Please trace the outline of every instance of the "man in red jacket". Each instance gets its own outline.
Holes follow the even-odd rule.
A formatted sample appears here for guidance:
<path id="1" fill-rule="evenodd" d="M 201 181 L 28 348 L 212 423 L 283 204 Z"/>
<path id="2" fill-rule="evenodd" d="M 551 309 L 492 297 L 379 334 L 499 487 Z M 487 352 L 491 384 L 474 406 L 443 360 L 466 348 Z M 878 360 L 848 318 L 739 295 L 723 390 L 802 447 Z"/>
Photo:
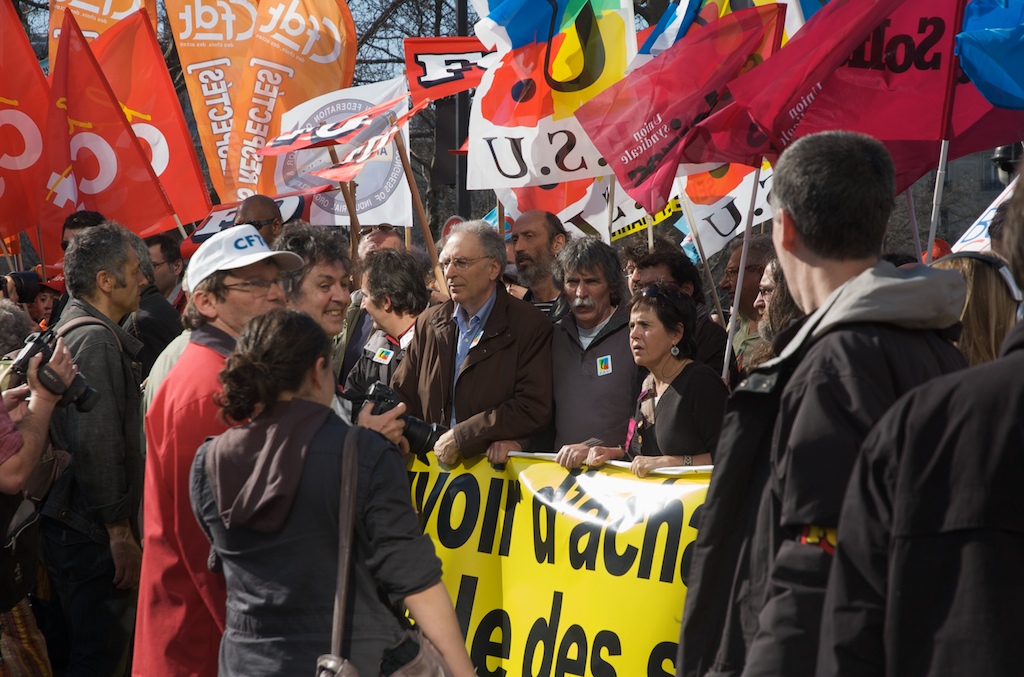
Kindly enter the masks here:
<path id="1" fill-rule="evenodd" d="M 188 488 L 189 471 L 197 449 L 207 437 L 226 430 L 213 396 L 222 389 L 217 377 L 242 330 L 250 319 L 286 304 L 280 275 L 301 268 L 303 259 L 290 251 L 271 251 L 255 227 L 245 224 L 218 233 L 202 244 L 190 261 L 188 282 L 191 299 L 182 321 L 192 332 L 187 348 L 160 386 L 145 418 L 145 430 L 148 453 L 145 476 L 144 543 L 132 674 L 148 677 L 159 675 L 203 675 L 216 673 L 220 640 L 225 627 L 225 583 L 222 574 L 211 572 L 208 563 L 210 545 L 192 513 Z"/>

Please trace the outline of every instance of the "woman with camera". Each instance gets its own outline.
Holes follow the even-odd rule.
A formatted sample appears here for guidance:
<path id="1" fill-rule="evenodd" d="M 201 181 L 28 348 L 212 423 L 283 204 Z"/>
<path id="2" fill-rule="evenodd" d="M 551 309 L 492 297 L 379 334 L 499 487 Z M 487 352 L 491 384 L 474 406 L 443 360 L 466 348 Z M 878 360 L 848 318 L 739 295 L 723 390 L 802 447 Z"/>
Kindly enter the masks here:
<path id="1" fill-rule="evenodd" d="M 298 311 L 275 310 L 250 322 L 221 374 L 223 389 L 219 402 L 226 420 L 242 423 L 201 446 L 193 464 L 190 488 L 193 508 L 222 564 L 228 586 L 226 625 L 219 652 L 219 674 L 255 676 L 311 673 L 319 655 L 329 653 L 338 555 L 342 447 L 348 428 L 330 409 L 336 386 L 331 366 L 331 341 L 314 320 Z M 382 654 L 402 638 L 404 627 L 396 612 L 403 603 L 458 677 L 474 675 L 448 594 L 441 581 L 441 567 L 429 539 L 421 533 L 410 499 L 403 456 L 387 440 L 370 430 L 359 432 L 355 528 L 342 652 L 364 677 L 379 674 Z"/>

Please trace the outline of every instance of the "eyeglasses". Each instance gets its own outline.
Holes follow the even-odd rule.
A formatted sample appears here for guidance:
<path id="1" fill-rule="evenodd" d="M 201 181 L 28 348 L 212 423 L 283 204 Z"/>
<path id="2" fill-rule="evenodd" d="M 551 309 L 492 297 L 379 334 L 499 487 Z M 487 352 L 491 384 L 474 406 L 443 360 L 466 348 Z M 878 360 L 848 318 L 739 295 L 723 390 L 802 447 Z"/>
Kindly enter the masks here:
<path id="1" fill-rule="evenodd" d="M 722 280 L 736 279 L 739 273 L 739 269 L 725 269 Z M 748 264 L 744 269 L 745 271 L 758 270 L 763 272 L 764 266 L 757 264 Z"/>
<path id="2" fill-rule="evenodd" d="M 659 286 L 653 283 L 639 291 L 641 297 L 654 299 L 663 298 L 670 301 L 675 301 L 686 295 L 681 290 L 668 286 Z"/>
<path id="3" fill-rule="evenodd" d="M 382 233 L 390 232 L 396 229 L 396 227 L 390 224 L 380 224 L 373 226 L 366 226 L 360 227 L 359 232 L 361 236 L 367 236 L 371 234 L 375 231 Z"/>
<path id="4" fill-rule="evenodd" d="M 154 270 L 158 269 L 160 266 L 165 265 L 170 265 L 171 261 L 162 261 L 160 262 L 153 262 L 153 266 Z"/>
<path id="5" fill-rule="evenodd" d="M 448 269 L 449 265 L 454 265 L 457 270 L 465 270 L 467 269 L 476 262 L 487 257 L 483 256 L 479 257 L 470 258 L 464 257 L 457 257 L 450 259 L 443 259 L 439 260 L 439 264 L 442 270 Z"/>
<path id="6" fill-rule="evenodd" d="M 268 294 L 271 287 L 275 285 L 282 289 L 282 278 L 279 277 L 267 280 L 263 279 L 251 280 L 237 283 L 225 284 L 224 287 L 228 289 L 235 289 L 253 294 L 262 296 Z"/>
<path id="7" fill-rule="evenodd" d="M 249 225 L 254 227 L 258 229 L 275 223 L 278 219 L 276 217 L 268 219 L 256 221 L 245 221 L 241 222 L 237 221 L 235 222 L 235 226 Z"/>
<path id="8" fill-rule="evenodd" d="M 628 265 L 621 270 L 627 276 L 632 276 L 637 269 L 635 265 Z"/>

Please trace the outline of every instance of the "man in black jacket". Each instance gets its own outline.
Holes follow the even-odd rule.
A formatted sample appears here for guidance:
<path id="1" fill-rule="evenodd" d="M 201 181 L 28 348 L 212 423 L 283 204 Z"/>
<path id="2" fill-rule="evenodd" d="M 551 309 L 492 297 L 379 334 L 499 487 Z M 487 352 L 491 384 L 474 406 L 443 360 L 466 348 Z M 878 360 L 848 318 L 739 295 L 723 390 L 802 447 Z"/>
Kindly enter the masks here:
<path id="1" fill-rule="evenodd" d="M 843 505 L 834 564 L 825 601 L 818 668 L 819 675 L 1018 675 L 1024 662 L 1024 646 L 1018 637 L 1024 624 L 1024 527 L 1020 519 L 1024 513 L 1024 380 L 1024 324 L 1019 323 L 1023 308 L 1018 305 L 1018 324 L 1007 335 L 998 361 L 937 379 L 911 392 L 894 405 L 863 444 Z M 1005 228 L 1005 251 L 1017 281 L 1024 280 L 1024 191 L 1013 196 Z M 1018 300 L 1021 292 L 1007 281 Z"/>
<path id="2" fill-rule="evenodd" d="M 958 322 L 966 291 L 961 276 L 925 268 L 904 272 L 878 259 L 894 200 L 894 166 L 885 146 L 868 137 L 848 132 L 829 132 L 804 137 L 788 147 L 775 167 L 773 190 L 773 243 L 794 299 L 808 317 L 775 338 L 778 360 L 756 370 L 736 389 L 726 416 L 695 550 L 685 609 L 677 675 L 813 675 L 817 658 L 818 630 L 843 495 L 860 445 L 874 424 L 901 394 L 928 380 L 965 366 L 964 358 L 940 332 Z"/>
<path id="3" fill-rule="evenodd" d="M 141 291 L 138 310 L 125 317 L 121 323 L 123 329 L 143 343 L 143 347 L 138 356 L 141 366 L 143 381 L 147 378 L 157 358 L 172 340 L 184 331 L 179 313 L 160 291 L 155 284 L 155 273 L 149 248 L 141 238 L 132 238 L 132 244 L 139 261 L 140 271 L 146 279 L 146 284 Z"/>

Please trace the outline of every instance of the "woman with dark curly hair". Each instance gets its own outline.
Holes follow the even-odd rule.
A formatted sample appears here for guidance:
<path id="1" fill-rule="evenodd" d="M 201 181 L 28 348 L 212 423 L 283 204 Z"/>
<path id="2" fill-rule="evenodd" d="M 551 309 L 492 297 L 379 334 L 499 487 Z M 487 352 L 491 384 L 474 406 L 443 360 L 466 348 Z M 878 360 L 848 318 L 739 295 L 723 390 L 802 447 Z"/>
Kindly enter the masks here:
<path id="1" fill-rule="evenodd" d="M 312 673 L 319 655 L 330 653 L 334 596 L 338 564 L 339 512 L 343 442 L 349 429 L 330 409 L 336 388 L 331 363 L 331 340 L 310 316 L 297 311 L 276 310 L 251 320 L 220 375 L 224 386 L 219 401 L 225 420 L 244 423 L 206 441 L 195 456 L 190 486 L 193 509 L 223 567 L 227 586 L 226 628 L 219 651 L 219 674 L 252 676 Z M 440 563 L 428 538 L 421 533 L 410 499 L 404 461 L 397 449 L 376 432 L 361 430 L 358 440 L 358 468 L 355 527 L 342 651 L 363 675 L 378 674 L 382 653 L 402 638 L 404 626 L 400 619 L 403 603 L 450 665 L 455 675 L 469 677 L 473 672 L 448 594 L 441 582 Z"/>
<path id="2" fill-rule="evenodd" d="M 642 478 L 655 468 L 711 464 L 728 398 L 728 388 L 713 369 L 693 359 L 696 349 L 695 339 L 696 309 L 694 301 L 676 287 L 659 283 L 647 287 L 634 296 L 630 303 L 630 343 L 635 362 L 650 371 L 644 382 L 627 438 L 626 449 L 632 460 L 631 470 Z"/>

